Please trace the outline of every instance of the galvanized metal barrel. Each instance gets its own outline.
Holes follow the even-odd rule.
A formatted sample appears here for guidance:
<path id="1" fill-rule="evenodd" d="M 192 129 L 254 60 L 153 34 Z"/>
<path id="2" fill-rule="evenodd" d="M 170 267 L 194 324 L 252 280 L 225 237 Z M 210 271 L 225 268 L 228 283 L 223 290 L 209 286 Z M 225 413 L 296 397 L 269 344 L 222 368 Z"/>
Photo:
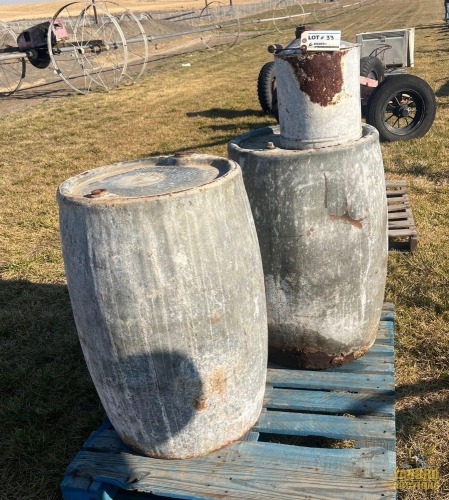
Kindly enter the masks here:
<path id="1" fill-rule="evenodd" d="M 229 156 L 241 165 L 258 233 L 264 267 L 268 310 L 270 356 L 274 361 L 301 368 L 323 369 L 352 361 L 366 352 L 375 340 L 384 294 L 387 264 L 387 210 L 383 164 L 377 131 L 372 126 L 364 125 L 361 139 L 346 141 L 342 145 L 326 148 L 303 150 L 283 149 L 279 127 L 259 129 L 232 140 L 228 147 Z"/>
<path id="2" fill-rule="evenodd" d="M 253 426 L 261 410 L 265 384 L 267 352 L 267 324 L 263 274 L 256 233 L 240 170 L 236 162 L 207 155 L 179 155 L 153 158 L 107 166 L 86 172 L 62 183 L 58 191 L 62 245 L 68 286 L 77 329 L 87 364 L 100 398 L 115 429 L 126 444 L 148 456 L 162 458 L 186 458 L 204 455 L 242 437 Z"/>

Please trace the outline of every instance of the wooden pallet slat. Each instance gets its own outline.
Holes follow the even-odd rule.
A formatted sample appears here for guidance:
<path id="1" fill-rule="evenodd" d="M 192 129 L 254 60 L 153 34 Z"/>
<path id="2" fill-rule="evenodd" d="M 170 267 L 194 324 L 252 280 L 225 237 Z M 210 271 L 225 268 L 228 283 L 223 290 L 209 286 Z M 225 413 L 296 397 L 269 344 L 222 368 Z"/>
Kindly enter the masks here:
<path id="1" fill-rule="evenodd" d="M 394 378 L 392 374 L 364 374 L 337 372 L 331 379 L 327 372 L 317 372 L 301 370 L 267 369 L 267 384 L 272 387 L 277 388 L 304 389 L 332 391 L 344 391 L 350 388 L 351 392 L 367 392 L 374 391 L 380 393 L 390 394 L 394 393 Z"/>
<path id="2" fill-rule="evenodd" d="M 387 188 L 398 187 L 402 187 L 406 186 L 407 182 L 406 180 L 386 180 L 386 186 Z"/>
<path id="3" fill-rule="evenodd" d="M 399 196 L 395 197 L 391 196 L 387 198 L 387 202 L 391 204 L 391 203 L 395 203 L 395 202 L 407 204 L 408 202 L 408 198 L 405 196 Z"/>
<path id="4" fill-rule="evenodd" d="M 418 243 L 418 236 L 411 209 L 405 180 L 387 181 L 386 182 L 386 188 L 388 211 L 388 232 L 390 248 L 400 248 L 401 244 L 400 239 L 407 239 L 406 245 L 406 249 L 410 251 L 415 251 Z"/>
<path id="5" fill-rule="evenodd" d="M 68 473 L 87 474 L 97 481 L 107 478 L 112 484 L 125 490 L 134 489 L 144 492 L 190 499 L 213 498 L 278 500 L 291 499 L 295 491 L 298 498 L 361 499 L 361 491 L 374 497 L 394 498 L 393 483 L 385 478 L 385 470 L 394 468 L 394 453 L 382 448 L 346 449 L 323 449 L 289 446 L 271 443 L 240 442 L 200 459 L 178 460 L 157 460 L 126 453 L 101 455 L 101 461 L 97 452 L 80 451 L 69 467 Z"/>
<path id="6" fill-rule="evenodd" d="M 397 212 L 392 212 L 388 213 L 388 220 L 391 221 L 395 220 L 399 220 L 403 219 L 406 220 L 410 219 L 410 216 L 408 211 L 406 209 L 405 211 Z"/>
<path id="7" fill-rule="evenodd" d="M 266 390 L 264 405 L 267 408 L 273 409 L 292 410 L 306 412 L 315 412 L 341 414 L 347 413 L 353 415 L 370 415 L 394 417 L 394 398 L 384 394 L 367 395 L 314 391 L 282 389 L 276 389 L 270 388 Z"/>
<path id="8" fill-rule="evenodd" d="M 381 355 L 393 357 L 394 355 L 394 350 L 393 346 L 378 345 L 375 343 L 369 350 L 368 354 L 371 355 L 377 355 L 377 356 Z"/>
<path id="9" fill-rule="evenodd" d="M 392 237 L 403 237 L 412 236 L 416 235 L 416 230 L 412 229 L 414 228 L 411 228 L 407 229 L 390 229 L 388 234 Z"/>
<path id="10" fill-rule="evenodd" d="M 394 196 L 403 195 L 407 193 L 406 188 L 393 189 L 389 189 L 387 188 L 386 192 L 387 196 Z"/>
<path id="11" fill-rule="evenodd" d="M 408 203 L 400 203 L 402 204 L 388 205 L 388 211 L 389 213 L 394 212 L 403 212 L 409 209 L 410 208 L 410 204 Z"/>
<path id="12" fill-rule="evenodd" d="M 350 364 L 324 371 L 293 370 L 288 368 L 269 367 L 267 371 L 267 384 L 264 408 L 255 426 L 242 440 L 202 458 L 183 460 L 161 460 L 140 456 L 124 444 L 108 422 L 92 434 L 69 466 L 61 486 L 64 500 L 153 500 L 166 498 L 193 499 L 235 499 L 262 500 L 302 498 L 319 499 L 348 499 L 395 498 L 394 483 L 395 457 L 394 376 L 394 304 L 384 304 L 376 342 L 366 355 Z M 332 447 L 298 446 L 303 438 L 341 440 L 353 448 L 336 449 Z M 280 441 L 297 440 L 288 444 L 280 444 L 275 440 Z"/>
<path id="13" fill-rule="evenodd" d="M 395 424 L 393 420 L 382 418 L 376 418 L 366 419 L 359 417 L 313 414 L 286 413 L 279 411 L 265 411 L 261 415 L 255 427 L 260 433 L 288 435 L 307 437 L 316 436 L 340 440 L 353 440 L 357 443 L 371 443 L 394 451 L 395 441 Z"/>
<path id="14" fill-rule="evenodd" d="M 402 229 L 406 228 L 415 229 L 414 225 L 412 224 L 411 223 L 410 219 L 405 219 L 403 220 L 394 220 L 389 222 L 389 227 L 394 230 L 397 229 Z"/>

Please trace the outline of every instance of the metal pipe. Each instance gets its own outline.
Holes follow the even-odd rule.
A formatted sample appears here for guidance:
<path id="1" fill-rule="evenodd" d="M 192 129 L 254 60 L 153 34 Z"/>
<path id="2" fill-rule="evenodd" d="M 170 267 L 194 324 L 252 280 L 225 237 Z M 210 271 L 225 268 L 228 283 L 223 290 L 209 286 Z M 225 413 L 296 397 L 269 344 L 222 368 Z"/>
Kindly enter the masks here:
<path id="1" fill-rule="evenodd" d="M 93 9 L 94 13 L 95 24 L 98 25 L 98 15 L 97 10 L 95 4 L 96 0 L 92 0 Z"/>
<path id="2" fill-rule="evenodd" d="M 4 55 L 0 55 L 0 61 L 15 60 L 19 59 L 23 59 L 27 58 L 27 54 L 22 52 L 15 52 L 13 53 L 12 53 Z"/>
<path id="3" fill-rule="evenodd" d="M 194 11 L 189 11 L 191 12 L 187 12 L 175 15 L 165 18 L 163 18 L 164 21 L 176 19 L 182 17 L 193 14 L 196 12 Z"/>

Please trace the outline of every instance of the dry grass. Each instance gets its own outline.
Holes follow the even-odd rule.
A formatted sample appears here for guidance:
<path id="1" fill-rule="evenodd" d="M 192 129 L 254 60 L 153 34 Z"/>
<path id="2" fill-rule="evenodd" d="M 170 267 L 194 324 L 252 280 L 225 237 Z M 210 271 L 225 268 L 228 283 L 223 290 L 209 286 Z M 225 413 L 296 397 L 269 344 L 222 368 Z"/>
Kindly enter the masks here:
<path id="1" fill-rule="evenodd" d="M 103 414 L 82 359 L 70 310 L 60 252 L 55 189 L 61 181 L 84 170 L 118 161 L 188 149 L 225 155 L 228 139 L 271 121 L 260 113 L 254 85 L 261 64 L 270 59 L 265 48 L 270 42 L 286 42 L 291 36 L 277 34 L 239 43 L 233 50 L 216 56 L 204 52 L 181 56 L 156 64 L 138 86 L 118 89 L 109 94 L 48 100 L 29 112 L 19 112 L 0 119 L 1 154 L 0 159 L 0 386 L 3 402 L 0 408 L 0 470 L 4 471 L 0 497 L 20 500 L 60 498 L 57 489 L 64 470 L 91 430 L 99 424 Z M 448 286 L 449 276 L 449 196 L 447 139 L 449 135 L 449 55 L 447 51 L 449 32 L 442 24 L 441 0 L 379 0 L 378 4 L 334 18 L 322 26 L 342 29 L 346 39 L 353 40 L 355 32 L 417 25 L 415 73 L 425 78 L 437 93 L 438 111 L 432 131 L 422 140 L 382 145 L 387 177 L 408 179 L 413 211 L 420 236 L 419 251 L 413 255 L 390 253 L 387 298 L 397 304 L 397 336 L 396 353 L 398 465 L 402 466 L 419 453 L 430 467 L 438 468 L 443 478 L 440 493 L 404 494 L 404 498 L 449 498 L 448 472 L 449 406 L 448 330 L 449 310 Z"/>
<path id="2" fill-rule="evenodd" d="M 49 1 L 27 5 L 25 0 L 23 0 L 23 4 L 15 5 L 8 5 L 0 6 L 0 20 L 5 21 L 41 18 L 47 18 L 51 19 L 57 10 L 70 2 L 66 0 Z M 129 0 L 121 0 L 115 3 L 117 3 L 135 12 L 168 12 L 182 10 L 197 9 L 201 9 L 205 7 L 205 0 Z M 252 2 L 255 0 L 233 0 L 234 5 Z M 109 8 L 111 12 L 114 12 L 114 8 L 111 4 Z M 226 5 L 229 2 L 223 1 L 222 3 Z M 81 5 L 85 0 L 81 0 Z"/>

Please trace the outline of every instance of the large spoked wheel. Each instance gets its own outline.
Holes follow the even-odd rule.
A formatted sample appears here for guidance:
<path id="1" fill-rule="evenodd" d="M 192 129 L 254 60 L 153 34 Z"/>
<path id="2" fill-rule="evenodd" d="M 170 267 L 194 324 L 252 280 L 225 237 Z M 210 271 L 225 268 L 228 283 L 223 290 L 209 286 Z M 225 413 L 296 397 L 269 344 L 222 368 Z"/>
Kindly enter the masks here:
<path id="1" fill-rule="evenodd" d="M 104 10 L 114 15 L 123 33 L 127 43 L 127 50 L 128 54 L 127 67 L 124 73 L 122 83 L 129 84 L 135 83 L 144 73 L 147 66 L 149 55 L 149 45 L 148 38 L 141 22 L 133 12 L 125 8 L 114 2 L 107 1 L 101 2 L 96 1 L 98 6 L 98 2 Z"/>
<path id="2" fill-rule="evenodd" d="M 280 32 L 291 31 L 292 27 L 297 27 L 305 24 L 306 15 L 303 6 L 299 0 L 281 0 L 276 5 L 273 11 L 273 26 Z"/>
<path id="3" fill-rule="evenodd" d="M 240 26 L 238 12 L 233 6 L 226 5 L 220 1 L 214 1 L 207 3 L 206 7 L 202 10 L 198 19 L 198 27 L 201 42 L 209 49 L 220 50 L 224 50 L 229 49 L 235 45 L 239 38 L 240 32 Z"/>
<path id="4" fill-rule="evenodd" d="M 408 140 L 422 137 L 428 132 L 434 121 L 436 110 L 436 103 L 434 94 L 427 82 L 413 75 L 395 75 L 387 78 L 372 94 L 368 103 L 366 121 L 378 129 L 381 140 L 390 141 Z"/>
<path id="5" fill-rule="evenodd" d="M 19 57 L 10 59 L 6 59 L 7 55 L 13 57 L 17 52 L 17 37 L 11 29 L 4 23 L 0 22 L 0 96 L 5 97 L 11 95 L 18 90 L 24 77 L 25 77 L 26 65 L 24 58 Z M 5 57 L 4 61 L 1 57 Z"/>
<path id="6" fill-rule="evenodd" d="M 128 60 L 127 42 L 117 20 L 104 8 L 97 4 L 90 4 L 77 13 L 81 2 L 73 2 L 62 7 L 54 16 L 50 24 L 47 41 L 50 58 L 56 73 L 73 89 L 82 95 L 92 91 L 110 91 L 118 85 L 126 72 Z"/>

